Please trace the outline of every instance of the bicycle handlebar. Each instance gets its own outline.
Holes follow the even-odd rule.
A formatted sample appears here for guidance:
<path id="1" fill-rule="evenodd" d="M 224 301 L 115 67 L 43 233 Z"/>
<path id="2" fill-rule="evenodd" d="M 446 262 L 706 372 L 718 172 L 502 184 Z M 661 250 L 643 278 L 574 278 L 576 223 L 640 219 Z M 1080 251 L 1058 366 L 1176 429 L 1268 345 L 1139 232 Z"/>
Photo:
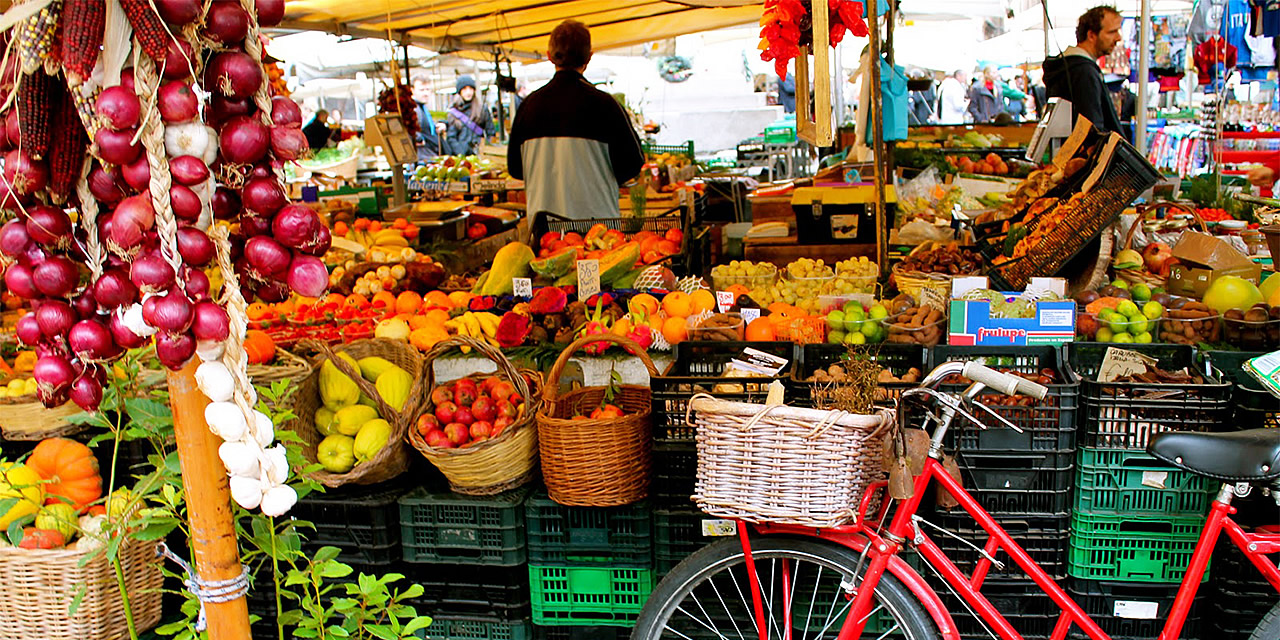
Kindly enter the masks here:
<path id="1" fill-rule="evenodd" d="M 1000 372 L 976 362 L 965 362 L 962 375 L 967 378 L 1007 395 L 1016 395 L 1021 394 L 1031 396 L 1037 399 L 1043 399 L 1048 393 L 1047 387 L 1021 377 Z"/>

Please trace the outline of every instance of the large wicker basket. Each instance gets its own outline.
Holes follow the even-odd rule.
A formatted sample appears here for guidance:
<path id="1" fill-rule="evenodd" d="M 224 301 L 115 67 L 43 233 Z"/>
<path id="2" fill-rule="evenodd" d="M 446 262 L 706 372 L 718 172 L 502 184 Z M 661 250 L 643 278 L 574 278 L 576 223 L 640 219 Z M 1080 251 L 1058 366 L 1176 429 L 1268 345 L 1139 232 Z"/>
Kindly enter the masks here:
<path id="1" fill-rule="evenodd" d="M 47 550 L 31 550 L 6 547 L 0 550 L 0 604 L 0 640 L 113 640 L 130 637 L 114 568 L 101 551 Z M 156 553 L 157 542 L 144 542 L 128 539 L 120 546 L 119 555 L 131 611 L 138 631 L 154 628 L 160 621 L 163 576 Z M 84 591 L 74 616 L 69 614 L 73 599 Z"/>
<path id="2" fill-rule="evenodd" d="M 84 425 L 68 423 L 66 418 L 81 412 L 80 408 L 72 402 L 68 402 L 58 407 L 47 408 L 32 395 L 14 397 L 0 398 L 0 438 L 13 441 L 35 441 L 47 438 L 72 435 L 85 430 Z"/>
<path id="3" fill-rule="evenodd" d="M 688 404 L 697 432 L 697 475 L 694 499 L 703 512 L 721 518 L 822 527 L 838 526 L 851 520 L 866 488 L 882 476 L 880 461 L 883 437 L 893 423 L 893 414 L 888 409 L 877 415 L 859 415 L 842 412 L 724 401 L 699 393 Z"/>
<path id="4" fill-rule="evenodd" d="M 417 350 L 402 342 L 385 339 L 356 340 L 340 349 L 357 360 L 372 356 L 382 357 L 408 372 L 413 378 L 410 394 L 402 409 L 397 412 L 383 401 L 373 384 L 366 380 L 326 344 L 312 341 L 308 344 L 321 354 L 314 362 L 312 371 L 302 382 L 296 397 L 294 411 L 297 417 L 286 427 L 297 433 L 304 443 L 303 454 L 309 462 L 316 462 L 317 446 L 324 437 L 315 429 L 314 420 L 315 411 L 322 406 L 319 394 L 319 376 L 321 365 L 325 360 L 332 360 L 339 370 L 355 381 L 363 394 L 377 402 L 379 414 L 391 424 L 392 432 L 386 445 L 371 459 L 357 464 L 352 470 L 342 474 L 323 471 L 313 472 L 312 477 L 325 486 L 333 488 L 348 484 L 374 484 L 394 478 L 407 469 L 410 458 L 405 443 L 405 434 L 418 413 L 422 391 L 422 359 Z"/>
<path id="5" fill-rule="evenodd" d="M 623 417 L 609 419 L 570 419 L 578 415 L 588 415 L 601 404 L 606 392 L 606 387 L 584 387 L 559 395 L 560 377 L 570 358 L 585 345 L 600 342 L 612 342 L 639 356 L 652 376 L 659 375 L 651 360 L 641 347 L 629 339 L 611 334 L 598 334 L 579 338 L 565 348 L 548 374 L 543 393 L 543 405 L 537 416 L 539 445 L 543 477 L 551 499 L 563 505 L 604 507 L 631 504 L 647 497 L 649 491 L 652 447 L 651 392 L 649 386 L 621 385 L 612 402 L 623 410 Z"/>
<path id="6" fill-rule="evenodd" d="M 521 372 L 497 349 L 483 342 L 465 337 L 454 337 L 437 343 L 424 357 L 424 400 L 421 413 L 433 411 L 434 407 L 430 401 L 430 390 L 435 387 L 433 361 L 454 349 L 467 346 L 496 363 L 499 373 L 507 378 L 525 401 L 523 413 L 497 437 L 465 448 L 440 449 L 429 446 L 415 427 L 408 430 L 408 442 L 444 474 L 454 492 L 471 495 L 492 495 L 517 488 L 531 481 L 536 473 L 537 455 L 537 431 L 534 420 L 541 403 L 541 375 L 536 372 Z M 481 379 L 492 374 L 474 374 L 468 378 Z M 527 380 L 533 380 L 533 386 L 527 385 Z"/>

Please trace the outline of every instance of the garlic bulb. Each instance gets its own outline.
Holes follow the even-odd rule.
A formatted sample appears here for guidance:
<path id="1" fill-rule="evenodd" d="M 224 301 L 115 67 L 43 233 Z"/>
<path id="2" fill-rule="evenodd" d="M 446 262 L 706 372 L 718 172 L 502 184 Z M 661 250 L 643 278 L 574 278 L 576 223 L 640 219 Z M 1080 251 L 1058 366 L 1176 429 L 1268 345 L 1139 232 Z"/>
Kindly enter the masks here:
<path id="1" fill-rule="evenodd" d="M 281 444 L 265 451 L 266 456 L 264 461 L 265 471 L 268 480 L 273 484 L 282 484 L 287 480 L 289 468 L 285 448 L 283 444 Z"/>
<path id="2" fill-rule="evenodd" d="M 187 155 L 205 159 L 211 140 L 216 140 L 216 135 L 211 134 L 212 129 L 197 120 L 191 122 L 166 126 L 164 131 L 165 147 L 166 152 L 169 157 L 177 157 Z"/>
<path id="3" fill-rule="evenodd" d="M 142 304 L 138 303 L 134 303 L 124 311 L 121 317 L 122 323 L 131 331 L 135 334 L 143 338 L 152 336 L 157 332 L 156 328 L 152 327 L 144 320 L 142 310 Z"/>
<path id="4" fill-rule="evenodd" d="M 260 464 L 257 453 L 250 445 L 237 441 L 228 441 L 219 446 L 219 456 L 227 470 L 232 476 L 258 477 L 261 472 Z"/>
<path id="5" fill-rule="evenodd" d="M 297 501 L 297 493 L 291 486 L 281 484 L 273 487 L 263 494 L 260 507 L 263 514 L 272 517 L 282 515 L 289 511 Z"/>
<path id="6" fill-rule="evenodd" d="M 262 484 L 257 477 L 232 476 L 229 482 L 232 499 L 239 505 L 246 509 L 253 509 L 258 507 L 261 503 L 263 496 Z"/>
<path id="7" fill-rule="evenodd" d="M 225 350 L 225 345 L 223 341 L 204 340 L 197 342 L 197 354 L 202 362 L 211 362 L 221 359 Z"/>
<path id="8" fill-rule="evenodd" d="M 254 409 L 253 416 L 255 422 L 254 427 L 254 436 L 260 446 L 264 449 L 272 443 L 274 439 L 274 426 L 271 420 L 267 415 L 260 411 Z"/>
<path id="9" fill-rule="evenodd" d="M 232 398 L 234 387 L 234 380 L 228 368 L 222 362 L 205 362 L 197 367 L 195 374 L 195 380 L 201 392 L 213 402 L 229 402 Z"/>
<path id="10" fill-rule="evenodd" d="M 205 416 L 206 422 L 212 432 L 225 440 L 234 442 L 243 439 L 247 431 L 247 424 L 244 414 L 237 405 L 231 402 L 211 402 L 205 409 Z"/>
<path id="11" fill-rule="evenodd" d="M 207 142 L 203 155 L 198 156 L 209 166 L 213 166 L 218 159 L 219 143 L 219 139 L 218 132 L 211 127 L 205 126 Z"/>

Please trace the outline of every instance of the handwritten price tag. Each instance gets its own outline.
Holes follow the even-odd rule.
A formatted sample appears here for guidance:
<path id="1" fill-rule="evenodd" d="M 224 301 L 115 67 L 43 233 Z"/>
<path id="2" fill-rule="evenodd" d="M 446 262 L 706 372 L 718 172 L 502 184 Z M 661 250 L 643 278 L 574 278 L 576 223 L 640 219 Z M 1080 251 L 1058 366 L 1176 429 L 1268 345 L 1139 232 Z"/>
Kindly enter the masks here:
<path id="1" fill-rule="evenodd" d="M 757 308 L 747 308 L 745 307 L 740 309 L 740 313 L 744 326 L 749 324 L 760 317 L 761 313 L 761 310 Z"/>
<path id="2" fill-rule="evenodd" d="M 716 291 L 715 294 L 719 311 L 723 313 L 728 311 L 733 306 L 735 299 L 733 292 L 729 291 Z"/>
<path id="3" fill-rule="evenodd" d="M 599 261 L 595 259 L 584 260 L 578 260 L 576 264 L 578 281 L 578 297 L 580 301 L 586 301 L 590 297 L 600 292 L 600 280 Z"/>
<path id="4" fill-rule="evenodd" d="M 531 279 L 529 278 L 513 278 L 513 295 L 518 298 L 531 298 L 533 294 Z"/>

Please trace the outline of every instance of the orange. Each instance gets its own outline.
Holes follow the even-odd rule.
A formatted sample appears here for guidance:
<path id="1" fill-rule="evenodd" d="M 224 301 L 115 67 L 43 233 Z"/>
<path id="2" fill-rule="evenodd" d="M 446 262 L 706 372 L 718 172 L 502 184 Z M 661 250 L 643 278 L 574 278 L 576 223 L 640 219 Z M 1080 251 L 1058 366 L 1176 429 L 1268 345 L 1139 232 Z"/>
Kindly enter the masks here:
<path id="1" fill-rule="evenodd" d="M 448 309 L 454 306 L 448 295 L 440 291 L 430 291 L 423 298 L 420 306 L 427 309 L 436 308 L 443 308 Z"/>
<path id="2" fill-rule="evenodd" d="M 647 316 L 651 316 L 661 308 L 661 303 L 653 296 L 647 293 L 643 293 L 633 296 L 630 300 L 628 306 L 629 311 L 634 313 L 638 312 Z"/>
<path id="3" fill-rule="evenodd" d="M 393 221 L 392 226 L 397 229 L 405 229 L 408 225 L 408 221 L 403 218 L 398 218 Z"/>
<path id="4" fill-rule="evenodd" d="M 270 311 L 270 307 L 266 304 L 261 302 L 256 302 L 249 304 L 246 310 L 246 315 L 250 321 L 259 321 L 265 319 Z"/>
<path id="5" fill-rule="evenodd" d="M 693 306 L 691 296 L 683 292 L 675 291 L 665 295 L 662 301 L 663 310 L 671 317 L 687 318 L 693 312 Z"/>
<path id="6" fill-rule="evenodd" d="M 395 295 L 386 290 L 377 292 L 371 299 L 372 306 L 379 308 L 383 308 L 394 309 L 396 301 Z"/>
<path id="7" fill-rule="evenodd" d="M 293 298 L 289 298 L 289 299 L 273 305 L 274 310 L 279 314 L 286 315 L 290 314 L 296 311 L 299 302 Z"/>
<path id="8" fill-rule="evenodd" d="M 411 291 L 404 291 L 397 296 L 395 300 L 395 308 L 398 313 L 416 313 L 422 305 L 423 299 L 418 293 Z"/>
<path id="9" fill-rule="evenodd" d="M 368 230 L 372 233 L 382 230 L 383 226 L 382 222 L 377 220 L 372 220 L 369 224 Z"/>
<path id="10" fill-rule="evenodd" d="M 455 291 L 448 294 L 447 298 L 455 308 L 466 308 L 473 296 L 470 292 L 464 291 Z"/>
<path id="11" fill-rule="evenodd" d="M 674 345 L 684 341 L 687 337 L 687 319 L 680 317 L 670 317 L 662 324 L 662 334 L 668 343 Z"/>
<path id="12" fill-rule="evenodd" d="M 338 237 L 345 237 L 349 230 L 347 223 L 340 221 L 335 223 L 332 229 L 332 235 Z"/>
<path id="13" fill-rule="evenodd" d="M 353 225 L 356 230 L 366 230 L 370 228 L 371 220 L 367 218 L 359 218 L 354 221 Z"/>
<path id="14" fill-rule="evenodd" d="M 752 342 L 759 341 L 773 341 L 777 338 L 774 326 L 771 320 L 767 317 L 759 317 L 748 324 L 745 334 L 745 339 Z"/>
<path id="15" fill-rule="evenodd" d="M 750 290 L 745 285 L 739 284 L 734 284 L 727 288 L 727 292 L 733 293 L 735 300 L 742 295 L 750 295 Z"/>
<path id="16" fill-rule="evenodd" d="M 427 315 L 415 315 L 410 317 L 409 317 L 407 321 L 411 331 L 431 325 L 432 321 Z"/>
<path id="17" fill-rule="evenodd" d="M 345 298 L 344 304 L 349 307 L 356 307 L 358 308 L 367 306 L 369 304 L 369 300 L 362 295 L 358 294 L 351 294 Z"/>
<path id="18" fill-rule="evenodd" d="M 334 293 L 330 293 L 323 298 L 323 306 L 340 306 L 345 302 L 345 298 L 342 294 Z"/>
<path id="19" fill-rule="evenodd" d="M 430 323 L 434 323 L 442 326 L 450 319 L 450 315 L 448 311 L 441 309 L 436 309 L 427 312 L 425 316 Z"/>
<path id="20" fill-rule="evenodd" d="M 676 227 L 668 229 L 664 236 L 665 239 L 674 243 L 680 243 L 683 239 L 683 233 L 681 229 Z"/>
<path id="21" fill-rule="evenodd" d="M 691 302 L 693 309 L 691 315 L 696 315 L 703 312 L 716 309 L 716 301 L 715 296 L 710 290 L 704 289 L 698 289 L 690 295 Z"/>

